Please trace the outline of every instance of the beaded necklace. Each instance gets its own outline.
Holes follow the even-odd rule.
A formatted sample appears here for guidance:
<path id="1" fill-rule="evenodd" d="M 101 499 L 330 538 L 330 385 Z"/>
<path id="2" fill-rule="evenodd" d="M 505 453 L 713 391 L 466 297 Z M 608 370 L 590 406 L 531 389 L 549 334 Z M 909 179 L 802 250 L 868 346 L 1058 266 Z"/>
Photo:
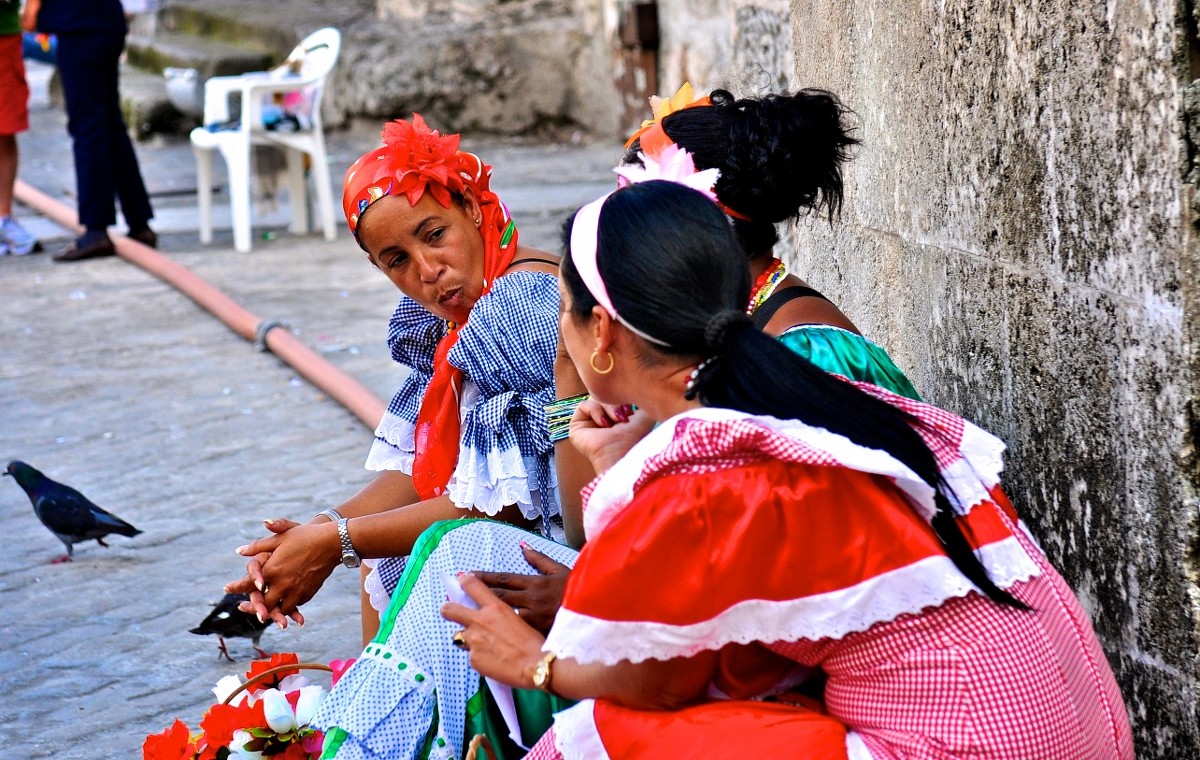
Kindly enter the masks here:
<path id="1" fill-rule="evenodd" d="M 772 263 L 757 279 L 752 290 L 746 311 L 747 315 L 752 315 L 772 295 L 779 284 L 787 275 L 786 269 L 782 261 L 777 258 L 773 258 Z"/>

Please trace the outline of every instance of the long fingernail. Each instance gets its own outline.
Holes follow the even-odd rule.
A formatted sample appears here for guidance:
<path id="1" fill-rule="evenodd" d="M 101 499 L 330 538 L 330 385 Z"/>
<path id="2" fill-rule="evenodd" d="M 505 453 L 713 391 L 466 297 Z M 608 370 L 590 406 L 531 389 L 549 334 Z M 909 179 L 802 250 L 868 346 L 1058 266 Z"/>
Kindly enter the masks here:
<path id="1" fill-rule="evenodd" d="M 519 546 L 523 548 L 530 548 L 530 546 L 526 541 L 522 540 L 520 541 L 519 542 Z"/>
<path id="2" fill-rule="evenodd" d="M 256 579 L 254 582 L 255 587 L 261 592 L 264 591 L 264 584 L 261 579 Z"/>
<path id="3" fill-rule="evenodd" d="M 235 549 L 235 553 L 240 555 L 244 553 L 250 547 L 247 545 L 243 545 Z"/>
<path id="4" fill-rule="evenodd" d="M 265 622 L 265 618 L 263 614 L 259 613 L 256 612 L 256 616 L 260 623 L 261 623 Z"/>

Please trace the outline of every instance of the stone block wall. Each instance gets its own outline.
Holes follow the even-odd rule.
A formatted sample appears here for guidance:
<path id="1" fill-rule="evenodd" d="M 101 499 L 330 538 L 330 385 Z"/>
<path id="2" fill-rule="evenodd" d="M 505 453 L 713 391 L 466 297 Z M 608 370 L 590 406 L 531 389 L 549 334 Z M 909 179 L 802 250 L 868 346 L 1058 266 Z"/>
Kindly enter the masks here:
<path id="1" fill-rule="evenodd" d="M 849 171 L 846 208 L 839 224 L 808 221 L 796 228 L 791 262 L 805 278 L 835 299 L 871 338 L 888 348 L 927 398 L 975 420 L 1008 441 L 1006 484 L 1015 504 L 1090 611 L 1125 694 L 1140 757 L 1200 757 L 1198 709 L 1198 439 L 1200 435 L 1200 264 L 1190 181 L 1195 148 L 1185 138 L 1184 85 L 1198 75 L 1192 7 L 1165 0 L 1049 4 L 1022 0 L 881 3 L 858 0 L 792 0 L 791 16 L 797 83 L 833 89 L 858 113 L 864 145 Z"/>

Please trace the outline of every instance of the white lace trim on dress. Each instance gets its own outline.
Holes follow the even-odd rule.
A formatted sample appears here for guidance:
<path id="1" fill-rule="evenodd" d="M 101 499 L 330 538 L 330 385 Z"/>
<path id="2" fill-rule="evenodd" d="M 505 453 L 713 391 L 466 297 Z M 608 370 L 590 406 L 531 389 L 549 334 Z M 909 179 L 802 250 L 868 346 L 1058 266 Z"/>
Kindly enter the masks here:
<path id="1" fill-rule="evenodd" d="M 478 510 L 490 516 L 497 514 L 507 505 L 518 504 L 527 519 L 541 518 L 541 511 L 529 486 L 529 471 L 532 461 L 523 456 L 519 448 L 513 447 L 503 450 L 495 449 L 485 454 L 472 449 L 460 449 L 459 459 L 447 488 L 448 494 L 456 506 Z M 557 500 L 552 498 L 550 517 L 558 513 Z"/>
<path id="2" fill-rule="evenodd" d="M 594 721 L 594 699 L 585 699 L 568 709 L 555 714 L 553 728 L 556 747 L 565 760 L 606 760 L 610 757 L 604 746 Z"/>
<path id="3" fill-rule="evenodd" d="M 377 472 L 381 471 L 398 470 L 411 476 L 415 452 L 415 445 L 414 441 L 415 425 L 407 420 L 386 412 L 375 430 L 375 438 L 364 465 L 366 469 Z"/>
<path id="4" fill-rule="evenodd" d="M 371 606 L 382 616 L 390 604 L 391 596 L 387 590 L 376 568 L 377 563 L 381 560 L 373 559 L 362 559 L 362 565 L 370 569 L 363 582 L 363 588 L 369 599 Z"/>
<path id="5" fill-rule="evenodd" d="M 667 448 L 674 440 L 676 426 L 682 421 L 692 419 L 713 422 L 746 421 L 795 440 L 827 454 L 841 465 L 854 470 L 890 477 L 925 519 L 931 519 L 936 510 L 933 498 L 934 490 L 905 465 L 882 450 L 866 448 L 854 443 L 844 436 L 794 420 L 782 420 L 767 416 L 754 416 L 728 409 L 701 408 L 684 412 L 664 422 L 644 438 L 606 472 L 600 476 L 586 506 L 584 517 L 585 536 L 595 537 L 613 517 L 632 501 L 634 486 L 642 476 L 647 461 Z"/>
<path id="6" fill-rule="evenodd" d="M 875 624 L 889 622 L 904 614 L 917 613 L 978 590 L 945 555 L 937 555 L 865 580 L 843 589 L 786 601 L 751 599 L 733 605 L 710 619 L 689 625 L 675 625 L 652 621 L 612 621 L 589 616 L 561 607 L 543 649 L 584 663 L 597 662 L 609 665 L 622 661 L 666 660 L 721 648 L 729 644 L 788 642 L 804 640 L 840 639 L 852 633 L 865 631 Z M 1041 570 L 1014 535 L 983 547 L 975 552 L 995 584 L 1003 590 L 1039 575 Z"/>

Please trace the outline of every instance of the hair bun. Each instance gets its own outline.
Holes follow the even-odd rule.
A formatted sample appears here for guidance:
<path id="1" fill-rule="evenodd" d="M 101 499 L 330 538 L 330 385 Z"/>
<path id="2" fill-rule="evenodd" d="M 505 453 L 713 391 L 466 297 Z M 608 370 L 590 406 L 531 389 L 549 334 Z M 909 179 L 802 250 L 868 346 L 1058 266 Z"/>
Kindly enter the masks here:
<path id="1" fill-rule="evenodd" d="M 751 319 L 745 312 L 737 310 L 725 310 L 713 315 L 707 323 L 705 331 L 705 342 L 708 349 L 718 352 L 726 346 L 728 342 L 735 334 L 743 329 L 752 327 Z"/>
<path id="2" fill-rule="evenodd" d="M 758 221 L 777 222 L 801 215 L 806 209 L 836 215 L 842 203 L 842 167 L 849 157 L 849 150 L 858 143 L 844 107 L 832 93 L 808 88 L 792 95 L 770 94 L 762 97 L 736 100 L 723 91 L 713 104 L 730 115 L 727 154 L 717 186 L 718 194 L 726 204 Z"/>

